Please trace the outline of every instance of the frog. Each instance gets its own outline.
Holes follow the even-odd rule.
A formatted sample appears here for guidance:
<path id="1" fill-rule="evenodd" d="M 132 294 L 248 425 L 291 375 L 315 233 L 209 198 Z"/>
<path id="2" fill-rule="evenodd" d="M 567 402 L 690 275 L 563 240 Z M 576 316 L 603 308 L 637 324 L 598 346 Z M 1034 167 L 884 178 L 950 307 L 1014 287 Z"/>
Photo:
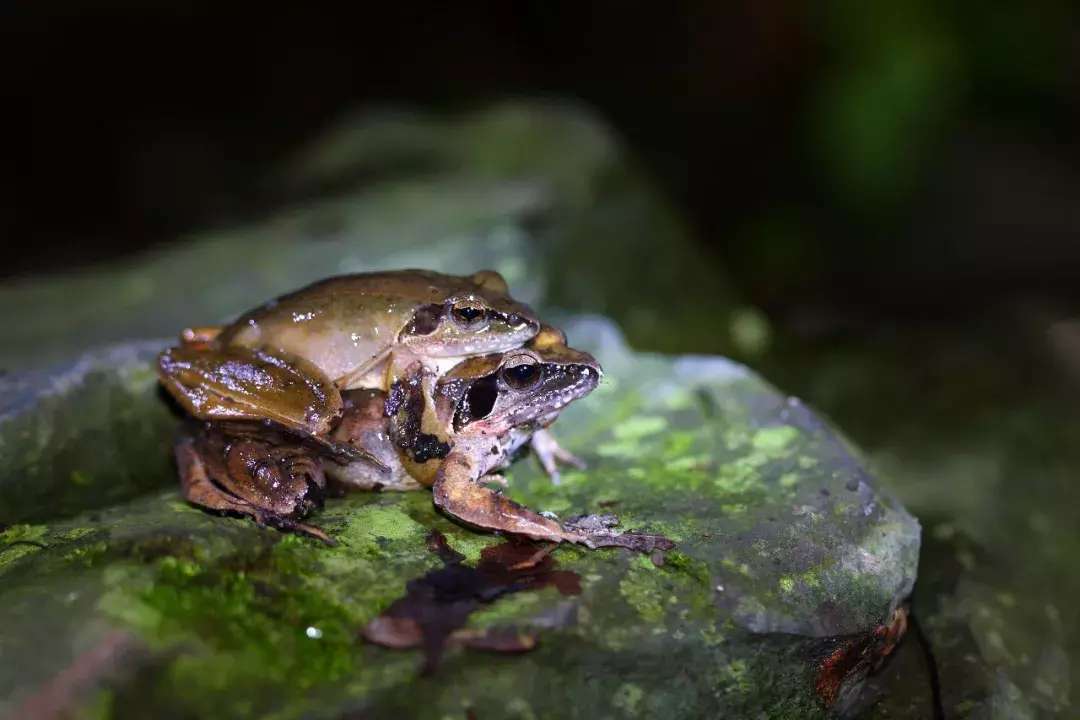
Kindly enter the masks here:
<path id="1" fill-rule="evenodd" d="M 349 407 L 335 431 L 337 442 L 358 442 L 375 450 L 383 463 L 395 469 L 389 476 L 374 474 L 369 466 L 357 462 L 327 467 L 326 475 L 334 481 L 362 489 L 410 490 L 430 487 L 436 507 L 455 520 L 473 528 L 525 537 L 537 541 L 582 544 L 591 549 L 614 546 L 649 552 L 670 549 L 674 544 L 662 536 L 616 532 L 617 518 L 586 515 L 565 522 L 529 509 L 486 485 L 508 483 L 501 473 L 530 449 L 553 482 L 558 482 L 558 463 L 584 469 L 586 463 L 560 446 L 549 428 L 568 405 L 592 392 L 603 379 L 602 368 L 592 355 L 570 347 L 563 331 L 543 324 L 537 336 L 520 349 L 466 359 L 440 377 L 434 394 L 437 415 L 451 441 L 440 453 L 419 460 L 409 442 L 416 439 L 415 417 L 411 431 L 393 427 L 401 416 L 381 411 L 385 404 L 378 391 L 365 390 L 349 397 Z M 421 410 L 414 401 L 412 416 Z"/>
<path id="2" fill-rule="evenodd" d="M 505 278 L 493 269 L 460 276 L 419 269 L 409 269 L 333 276 L 265 302 L 222 327 L 188 327 L 180 333 L 180 344 L 163 351 L 158 358 L 158 375 L 162 385 L 187 414 L 199 420 L 231 424 L 271 423 L 341 458 L 374 460 L 364 448 L 336 445 L 325 438 L 344 410 L 340 392 L 357 388 L 385 389 L 399 380 L 406 368 L 419 361 L 425 395 L 430 398 L 436 377 L 465 357 L 512 350 L 536 335 L 540 323 L 531 307 L 512 298 Z M 427 401 L 420 421 L 426 429 L 438 428 L 433 409 Z"/>
<path id="3" fill-rule="evenodd" d="M 185 496 L 192 503 L 208 509 L 250 516 L 260 525 L 306 534 L 333 546 L 337 542 L 324 531 L 302 521 L 321 506 L 329 483 L 355 490 L 396 491 L 431 490 L 436 508 L 467 526 L 556 543 L 573 542 L 592 548 L 618 546 L 649 552 L 671 548 L 671 541 L 660 536 L 614 532 L 612 521 L 591 515 L 563 522 L 530 510 L 486 486 L 491 483 L 507 484 L 500 472 L 529 450 L 537 454 L 546 470 L 562 462 L 582 468 L 585 463 L 560 447 L 549 428 L 567 405 L 593 391 L 602 379 L 602 370 L 593 356 L 569 347 L 562 331 L 543 325 L 536 336 L 521 349 L 462 360 L 438 379 L 433 396 L 437 416 L 451 442 L 422 461 L 415 452 L 417 413 L 422 412 L 421 385 L 402 380 L 404 398 L 389 400 L 393 393 L 373 388 L 359 388 L 342 393 L 344 412 L 331 434 L 335 443 L 364 445 L 389 472 L 379 472 L 370 463 L 328 456 L 317 447 L 267 429 L 261 439 L 257 431 L 230 435 L 219 425 L 191 423 L 177 436 L 176 451 Z M 387 406 L 396 402 L 410 409 L 403 413 L 386 413 Z M 407 378 L 423 372 L 417 362 L 408 369 Z M 393 427 L 409 416 L 406 429 Z"/>

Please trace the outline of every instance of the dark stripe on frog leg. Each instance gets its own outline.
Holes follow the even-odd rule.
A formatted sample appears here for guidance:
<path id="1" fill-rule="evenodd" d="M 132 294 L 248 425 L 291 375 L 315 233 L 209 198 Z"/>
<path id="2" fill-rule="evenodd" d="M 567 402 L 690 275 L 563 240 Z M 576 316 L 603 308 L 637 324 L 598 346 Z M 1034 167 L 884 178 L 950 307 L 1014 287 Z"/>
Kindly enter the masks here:
<path id="1" fill-rule="evenodd" d="M 423 432 L 421 428 L 425 405 L 422 377 L 419 370 L 410 373 L 409 383 L 396 382 L 392 385 L 386 401 L 386 411 L 390 421 L 390 435 L 393 443 L 399 448 L 413 461 L 423 463 L 429 460 L 445 458 L 449 453 L 452 446 L 435 435 Z"/>

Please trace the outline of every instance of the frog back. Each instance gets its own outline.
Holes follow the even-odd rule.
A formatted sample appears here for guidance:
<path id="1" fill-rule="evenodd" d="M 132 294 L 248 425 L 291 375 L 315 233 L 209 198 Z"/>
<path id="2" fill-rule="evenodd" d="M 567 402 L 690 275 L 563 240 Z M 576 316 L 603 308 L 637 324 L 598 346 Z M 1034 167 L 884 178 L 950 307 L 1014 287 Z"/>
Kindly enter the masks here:
<path id="1" fill-rule="evenodd" d="M 316 366 L 331 378 L 341 377 L 387 353 L 397 341 L 402 329 L 414 318 L 418 309 L 441 299 L 441 295 L 432 292 L 418 293 L 414 284 L 404 283 L 392 273 L 329 278 L 269 302 L 247 313 L 225 328 L 217 339 L 222 346 L 237 345 L 275 351 L 303 358 Z M 356 378 L 351 387 L 372 387 L 381 385 L 381 373 L 385 371 L 385 363 L 381 363 L 363 378 Z"/>

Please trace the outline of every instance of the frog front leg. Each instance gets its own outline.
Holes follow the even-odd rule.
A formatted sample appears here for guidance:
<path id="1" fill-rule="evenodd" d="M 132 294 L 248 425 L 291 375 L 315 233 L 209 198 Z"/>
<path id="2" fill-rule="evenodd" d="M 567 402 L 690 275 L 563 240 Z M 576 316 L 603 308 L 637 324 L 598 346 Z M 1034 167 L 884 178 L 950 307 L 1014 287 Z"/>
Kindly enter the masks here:
<path id="1" fill-rule="evenodd" d="M 273 446 L 250 439 L 229 438 L 213 431 L 189 425 L 180 430 L 174 446 L 183 495 L 191 503 L 204 509 L 252 517 L 258 525 L 306 534 L 333 546 L 337 543 L 322 530 L 297 521 L 314 506 L 321 504 L 321 490 L 325 483 L 320 463 L 308 453 L 299 447 Z"/>
<path id="2" fill-rule="evenodd" d="M 530 442 L 531 448 L 539 460 L 544 470 L 554 485 L 559 485 L 561 481 L 561 476 L 558 469 L 558 461 L 583 471 L 587 466 L 585 462 L 560 446 L 555 439 L 550 430 L 541 428 L 535 431 Z"/>
<path id="3" fill-rule="evenodd" d="M 339 391 L 321 370 L 308 361 L 282 353 L 239 346 L 215 347 L 193 342 L 165 350 L 158 358 L 158 374 L 163 385 L 191 416 L 203 421 L 270 421 L 325 448 L 331 454 L 347 460 L 365 459 L 381 466 L 365 449 L 333 442 L 327 437 L 344 409 Z"/>
<path id="4" fill-rule="evenodd" d="M 452 451 L 443 461 L 433 486 L 434 503 L 451 516 L 469 525 L 486 530 L 515 534 L 542 541 L 580 543 L 592 549 L 603 547 L 623 547 L 647 553 L 670 549 L 675 544 L 669 539 L 661 536 L 630 533 L 619 533 L 606 528 L 590 531 L 571 530 L 555 520 L 545 517 L 502 495 L 483 486 L 492 477 L 483 475 L 480 463 L 470 453 Z"/>

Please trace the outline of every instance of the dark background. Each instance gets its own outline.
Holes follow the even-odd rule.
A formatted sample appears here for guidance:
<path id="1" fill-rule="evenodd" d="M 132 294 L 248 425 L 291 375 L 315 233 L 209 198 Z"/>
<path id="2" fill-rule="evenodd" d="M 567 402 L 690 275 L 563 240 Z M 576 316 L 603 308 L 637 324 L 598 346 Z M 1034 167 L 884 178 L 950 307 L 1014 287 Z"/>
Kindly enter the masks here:
<path id="1" fill-rule="evenodd" d="M 741 293 L 789 332 L 826 336 L 891 320 L 939 320 L 948 314 L 983 315 L 1018 297 L 1067 311 L 1075 305 L 1080 248 L 1080 15 L 1067 0 L 983 4 L 974 0 L 858 0 L 630 3 L 610 1 L 563 3 L 345 4 L 295 3 L 255 6 L 219 3 L 42 2 L 8 6 L 3 23 L 9 125 L 1 233 L 6 238 L 2 277 L 63 270 L 169 241 L 185 231 L 238 220 L 276 202 L 260 175 L 343 112 L 369 101 L 399 101 L 432 108 L 464 108 L 498 95 L 567 95 L 582 98 L 609 119 L 697 228 L 698 236 L 729 270 Z"/>

